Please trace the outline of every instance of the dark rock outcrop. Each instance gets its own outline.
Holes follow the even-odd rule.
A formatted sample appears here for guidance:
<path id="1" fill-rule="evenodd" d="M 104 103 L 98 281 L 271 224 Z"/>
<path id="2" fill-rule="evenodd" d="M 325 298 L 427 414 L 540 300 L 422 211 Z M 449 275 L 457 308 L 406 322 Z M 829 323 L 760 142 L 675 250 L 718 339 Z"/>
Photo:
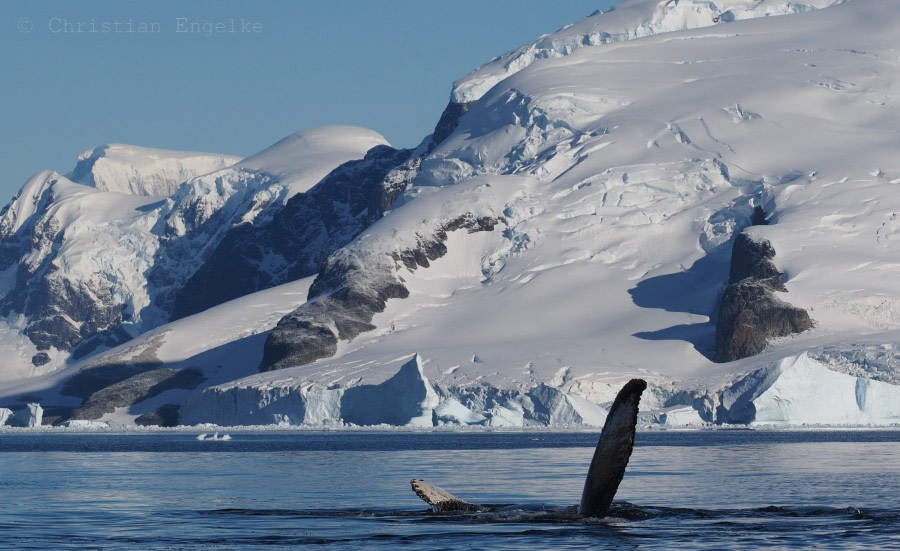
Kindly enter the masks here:
<path id="1" fill-rule="evenodd" d="M 474 102 L 462 103 L 457 103 L 450 101 L 446 107 L 437 123 L 427 150 L 429 153 L 435 149 L 441 143 L 457 128 L 460 119 L 468 110 Z"/>
<path id="2" fill-rule="evenodd" d="M 101 277 L 75 282 L 66 279 L 55 262 L 37 261 L 29 257 L 39 250 L 41 258 L 52 259 L 63 246 L 65 238 L 62 223 L 54 216 L 46 215 L 54 203 L 59 178 L 50 178 L 38 188 L 25 188 L 0 211 L 0 271 L 15 269 L 15 281 L 0 299 L 0 315 L 23 314 L 28 321 L 22 332 L 33 342 L 39 352 L 47 351 L 52 347 L 65 351 L 87 338 L 119 326 L 127 315 L 124 306 L 114 299 L 111 282 Z M 27 218 L 17 219 L 18 210 L 12 208 L 20 201 L 31 202 L 34 207 L 26 210 Z M 31 361 L 36 366 L 41 366 L 45 355 L 36 354 Z"/>
<path id="3" fill-rule="evenodd" d="M 66 406 L 57 406 L 52 405 L 44 407 L 42 423 L 44 425 L 58 425 L 69 419 L 74 408 Z"/>
<path id="4" fill-rule="evenodd" d="M 122 299 L 121 283 L 105 273 L 83 280 L 72 279 L 54 261 L 68 239 L 59 219 L 49 214 L 58 199 L 56 190 L 67 183 L 53 176 L 39 186 L 24 190 L 0 212 L 0 271 L 11 270 L 16 276 L 10 291 L 0 297 L 0 315 L 23 314 L 28 322 L 22 331 L 38 349 L 31 362 L 37 367 L 48 363 L 49 355 L 40 353 L 52 349 L 72 351 L 72 358 L 79 359 L 131 340 L 135 327 L 142 331 L 167 319 L 175 320 L 244 295 L 317 273 L 329 255 L 345 245 L 393 206 L 418 173 L 421 157 L 410 158 L 412 151 L 377 145 L 363 159 L 351 161 L 336 168 L 311 190 L 293 197 L 285 203 L 250 204 L 250 191 L 277 183 L 269 173 L 246 170 L 222 177 L 241 190 L 219 205 L 202 196 L 194 196 L 188 186 L 165 202 L 148 206 L 166 211 L 154 230 L 161 240 L 147 276 L 147 291 L 153 303 L 146 311 L 132 311 L 138 306 Z M 427 144 L 420 152 L 428 153 L 454 131 L 469 105 L 449 102 Z M 97 153 L 79 163 L 71 176 L 77 180 L 90 180 L 90 168 L 97 159 Z M 11 209 L 18 199 L 32 204 L 27 219 L 16 219 L 17 211 Z M 247 207 L 262 213 L 250 222 L 243 222 Z M 35 251 L 43 251 L 40 262 L 28 261 Z"/>
<path id="5" fill-rule="evenodd" d="M 755 240 L 743 232 L 736 237 L 733 247 L 729 281 L 721 300 L 716 327 L 716 362 L 727 362 L 755 355 L 765 350 L 769 338 L 792 335 L 813 328 L 813 322 L 806 311 L 778 299 L 774 293 L 787 291 L 781 280 L 782 275 L 771 261 L 776 252 L 768 240 Z"/>
<path id="6" fill-rule="evenodd" d="M 41 263 L 33 272 L 24 264 L 19 264 L 16 275 L 15 289 L 23 291 L 8 293 L 0 303 L 0 316 L 12 313 L 23 313 L 33 319 L 23 330 L 41 353 L 53 347 L 62 350 L 67 350 L 93 336 L 107 332 L 119 326 L 123 321 L 125 307 L 113 298 L 110 285 L 104 280 L 74 283 L 69 280 L 56 277 L 57 267 Z M 31 362 L 38 367 L 45 358 L 38 353 Z M 35 281 L 40 284 L 28 284 Z"/>
<path id="7" fill-rule="evenodd" d="M 80 407 L 74 410 L 71 415 L 72 419 L 94 420 L 114 411 L 117 407 L 126 407 L 171 389 L 183 389 L 190 390 L 195 388 L 206 379 L 200 371 L 190 368 L 179 370 L 168 368 L 161 368 L 140 373 L 122 381 L 105 387 L 91 394 Z"/>
<path id="8" fill-rule="evenodd" d="M 180 406 L 173 404 L 166 404 L 155 410 L 142 414 L 135 419 L 135 424 L 142 426 L 174 427 L 178 425 L 179 419 L 179 414 Z"/>
<path id="9" fill-rule="evenodd" d="M 775 257 L 775 251 L 770 242 L 766 240 L 755 241 L 742 231 L 735 239 L 733 244 L 729 278 L 729 284 L 736 283 L 748 278 L 759 281 L 765 281 L 776 290 L 785 291 L 784 286 L 780 280 L 781 274 L 770 259 Z"/>
<path id="10" fill-rule="evenodd" d="M 348 248 L 339 250 L 328 259 L 310 289 L 308 302 L 280 320 L 266 340 L 260 371 L 268 371 L 306 364 L 335 354 L 338 340 L 351 340 L 361 333 L 376 328 L 371 322 L 375 314 L 383 312 L 389 298 L 407 298 L 409 292 L 396 270 L 401 263 L 411 270 L 429 266 L 430 262 L 446 254 L 447 232 L 466 228 L 469 232 L 493 230 L 497 220 L 464 215 L 444 224 L 432 235 L 420 236 L 416 247 L 381 255 L 360 253 Z"/>
<path id="11" fill-rule="evenodd" d="M 315 274 L 331 253 L 348 243 L 381 216 L 403 189 L 385 189 L 384 180 L 388 173 L 409 159 L 410 150 L 397 150 L 387 146 L 376 146 L 367 153 L 364 159 L 347 162 L 334 170 L 308 192 L 295 195 L 272 218 L 259 223 L 245 223 L 231 228 L 200 269 L 193 274 L 176 296 L 171 318 L 178 319 L 248 294 Z"/>

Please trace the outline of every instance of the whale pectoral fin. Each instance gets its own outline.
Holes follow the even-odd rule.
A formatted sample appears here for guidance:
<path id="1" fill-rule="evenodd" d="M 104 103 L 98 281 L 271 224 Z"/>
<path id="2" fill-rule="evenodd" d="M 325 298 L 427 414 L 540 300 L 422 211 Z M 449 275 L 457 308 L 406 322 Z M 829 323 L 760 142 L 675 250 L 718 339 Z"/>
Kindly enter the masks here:
<path id="1" fill-rule="evenodd" d="M 457 511 L 467 511 L 474 512 L 480 510 L 479 506 L 465 501 L 444 490 L 421 479 L 411 479 L 411 486 L 416 495 L 429 504 L 434 512 Z"/>
<path id="2" fill-rule="evenodd" d="M 578 514 L 593 517 L 604 517 L 623 478 L 634 444 L 639 403 L 642 392 L 647 388 L 647 382 L 641 379 L 632 379 L 620 391 L 616 397 L 608 414 L 592 459 L 585 483 Z"/>

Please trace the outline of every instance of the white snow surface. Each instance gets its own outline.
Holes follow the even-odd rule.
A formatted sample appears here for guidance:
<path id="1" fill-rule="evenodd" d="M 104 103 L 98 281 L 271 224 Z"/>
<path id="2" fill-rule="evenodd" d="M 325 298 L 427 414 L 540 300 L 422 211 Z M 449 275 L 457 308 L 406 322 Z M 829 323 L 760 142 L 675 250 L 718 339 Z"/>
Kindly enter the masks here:
<path id="1" fill-rule="evenodd" d="M 239 161 L 240 157 L 218 154 L 177 151 L 149 148 L 123 144 L 107 144 L 82 153 L 78 158 L 79 164 L 70 176 L 78 183 L 91 186 L 102 191 L 111 191 L 136 195 L 159 196 L 170 196 L 181 183 L 198 176 L 225 168 Z"/>
<path id="2" fill-rule="evenodd" d="M 819 327 L 780 345 L 786 349 L 805 339 L 849 332 L 869 334 L 898 329 L 899 280 L 884 276 L 896 267 L 891 226 L 900 205 L 896 189 L 900 174 L 897 98 L 892 89 L 900 74 L 891 35 L 900 18 L 900 4 L 861 0 L 801 14 L 740 21 L 580 50 L 527 67 L 498 85 L 472 107 L 456 130 L 424 163 L 408 200 L 350 246 L 360 254 L 410 247 L 417 235 L 462 212 L 503 217 L 502 227 L 493 233 L 451 234 L 448 255 L 411 274 L 401 270 L 412 297 L 394 301 L 375 319 L 379 329 L 343 345 L 338 357 L 295 369 L 297 376 L 312 380 L 327 372 L 330 383 L 384 379 L 394 358 L 417 351 L 428 360 L 431 379 L 448 383 L 485 381 L 510 387 L 547 381 L 566 369 L 563 387 L 582 385 L 583 377 L 624 379 L 637 375 L 663 380 L 705 378 L 733 368 L 709 362 L 715 328 L 708 320 L 727 277 L 731 235 L 748 224 L 752 204 L 764 205 L 775 223 L 751 230 L 772 242 L 789 291 L 779 297 L 809 310 Z"/>
<path id="3" fill-rule="evenodd" d="M 643 408 L 663 407 L 678 389 L 725 389 L 742 374 L 816 346 L 850 351 L 863 342 L 897 342 L 900 282 L 886 275 L 897 267 L 892 225 L 900 208 L 896 86 L 900 71 L 893 35 L 900 22 L 900 4 L 882 0 L 858 0 L 817 10 L 775 10 L 776 3 L 753 3 L 772 14 L 798 12 L 792 15 L 740 20 L 571 51 L 530 65 L 494 85 L 470 109 L 455 132 L 426 159 L 406 201 L 347 248 L 355 254 L 374 256 L 414 246 L 416 239 L 463 212 L 503 219 L 497 232 L 451 233 L 448 254 L 425 269 L 399 271 L 412 296 L 389 302 L 387 310 L 375 317 L 376 330 L 340 344 L 336 357 L 237 383 L 258 387 L 273 380 L 340 386 L 381 383 L 396 372 L 398 359 L 417 352 L 424 360 L 424 375 L 436 385 L 522 390 L 544 383 L 599 403 L 630 377 L 644 376 L 661 390 Z M 812 331 L 776 342 L 765 355 L 723 365 L 710 362 L 715 326 L 709 321 L 727 279 L 731 237 L 748 224 L 753 205 L 763 205 L 774 223 L 751 230 L 772 242 L 789 291 L 778 297 L 807 309 L 819 325 Z M 522 425 L 522 408 L 498 404 L 494 417 Z M 672 422 L 697 421 L 676 411 Z M 459 409 L 449 402 L 440 411 Z"/>
<path id="4" fill-rule="evenodd" d="M 44 403 L 67 403 L 74 399 L 61 396 L 59 392 L 65 381 L 83 369 L 119 364 L 156 363 L 160 367 L 200 369 L 206 378 L 205 385 L 217 385 L 254 374 L 262 358 L 262 347 L 268 333 L 282 317 L 304 303 L 313 278 L 309 277 L 245 296 L 188 317 L 161 326 L 117 347 L 69 365 L 63 369 L 38 377 L 25 378 L 0 388 L 0 401 L 12 396 L 25 395 L 37 397 Z M 115 424 L 130 423 L 140 414 L 165 404 L 185 400 L 191 391 L 170 390 L 147 400 L 129 411 L 119 411 L 108 416 Z"/>
<path id="5" fill-rule="evenodd" d="M 353 126 L 324 126 L 304 130 L 286 137 L 268 148 L 241 161 L 237 166 L 246 169 L 260 170 L 271 174 L 288 186 L 287 198 L 297 193 L 305 192 L 317 183 L 336 167 L 348 161 L 364 157 L 367 151 L 378 145 L 390 145 L 386 139 L 375 131 Z"/>
<path id="6" fill-rule="evenodd" d="M 626 0 L 604 13 L 598 11 L 583 20 L 540 38 L 496 58 L 454 83 L 451 100 L 456 103 L 466 103 L 478 100 L 495 85 L 539 60 L 567 56 L 579 48 L 626 41 L 653 35 L 710 26 L 737 20 L 798 13 L 840 4 L 843 0 Z"/>
<path id="7" fill-rule="evenodd" d="M 58 286 L 69 285 L 97 297 L 108 295 L 110 303 L 124 306 L 129 318 L 123 328 L 135 337 L 166 322 L 166 315 L 154 304 L 153 295 L 169 292 L 187 279 L 232 226 L 266 216 L 272 207 L 307 189 L 342 163 L 363 157 L 370 147 L 386 143 L 383 137 L 367 129 L 341 126 L 316 128 L 296 133 L 238 165 L 205 174 L 219 161 L 227 166 L 238 159 L 127 146 L 104 146 L 93 151 L 101 153 L 93 164 L 95 181 L 85 186 L 50 170 L 38 173 L 27 182 L 0 218 L 0 239 L 29 241 L 32 249 L 19 261 L 35 270 L 42 266 L 53 266 L 45 277 Z M 0 320 L 0 350 L 13 359 L 0 368 L 0 382 L 42 375 L 72 363 L 67 353 L 50 348 L 50 363 L 35 368 L 30 361 L 37 349 L 21 332 L 28 320 L 14 313 Z M 167 286 L 152 286 L 147 274 L 159 267 L 169 269 Z M 0 293 L 9 293 L 15 283 L 15 269 L 0 273 Z M 167 197 L 156 196 L 180 174 L 188 177 Z"/>
<path id="8" fill-rule="evenodd" d="M 375 273 L 391 252 L 406 250 L 462 214 L 497 218 L 495 232 L 450 232 L 445 256 L 420 269 L 393 268 L 410 291 L 409 299 L 394 299 L 373 321 L 377 329 L 340 343 L 337 356 L 302 366 L 252 376 L 250 361 L 207 382 L 210 388 L 190 394 L 182 411 L 187 422 L 231 424 L 474 424 L 494 426 L 602 424 L 608 403 L 627 379 L 640 376 L 651 382 L 640 408 L 673 427 L 710 421 L 714 413 L 762 424 L 895 424 L 898 386 L 874 380 L 845 365 L 866 356 L 858 351 L 891 350 L 900 338 L 900 281 L 895 277 L 900 241 L 900 132 L 900 53 L 895 36 L 900 24 L 900 3 L 893 0 L 671 2 L 631 0 L 488 64 L 455 84 L 454 99 L 473 103 L 456 130 L 423 161 L 413 187 L 393 211 L 339 253 L 359 256 Z M 754 206 L 763 205 L 772 223 L 748 231 L 773 243 L 788 292 L 777 297 L 809 311 L 816 329 L 774 342 L 764 354 L 728 364 L 713 364 L 714 310 L 728 276 L 731 238 L 748 224 Z M 171 348 L 159 351 L 215 374 L 215 360 L 176 351 L 192 342 L 204 319 L 195 315 L 158 330 Z M 220 349 L 260 357 L 262 340 L 243 339 Z M 843 362 L 840 373 L 809 356 L 825 352 Z"/>

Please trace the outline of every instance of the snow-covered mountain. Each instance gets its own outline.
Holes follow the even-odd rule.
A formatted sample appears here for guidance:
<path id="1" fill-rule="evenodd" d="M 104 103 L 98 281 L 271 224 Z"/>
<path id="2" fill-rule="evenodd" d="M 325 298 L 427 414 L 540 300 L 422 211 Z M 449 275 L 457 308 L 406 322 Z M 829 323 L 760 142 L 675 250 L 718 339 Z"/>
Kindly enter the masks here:
<path id="1" fill-rule="evenodd" d="M 416 151 L 393 150 L 367 131 L 342 129 L 331 147 L 360 146 L 344 156 L 315 152 L 303 134 L 229 168 L 185 181 L 166 199 L 116 195 L 116 209 L 103 207 L 109 195 L 47 172 L 31 181 L 3 215 L 0 237 L 7 280 L 5 331 L 27 355 L 47 355 L 54 373 L 20 382 L 0 394 L 59 406 L 59 415 L 150 422 L 245 424 L 600 424 L 620 382 L 639 375 L 652 383 L 642 407 L 645 422 L 676 424 L 703 422 L 873 424 L 900 423 L 900 283 L 888 276 L 896 265 L 900 175 L 898 119 L 900 63 L 893 36 L 900 23 L 900 5 L 890 0 L 630 0 L 495 59 L 454 84 L 449 107 Z M 105 352 L 59 353 L 118 330 L 134 339 Z M 104 253 L 62 229 L 106 223 Z M 134 266 L 126 275 L 107 277 L 125 258 Z M 89 303 L 91 316 L 71 317 L 75 304 Z M 50 347 L 22 348 L 25 337 Z"/>
<path id="2" fill-rule="evenodd" d="M 387 144 L 376 132 L 352 127 L 328 127 L 302 131 L 231 167 L 215 170 L 231 158 L 215 155 L 189 154 L 122 146 L 99 147 L 88 159 L 82 159 L 71 175 L 86 183 L 79 184 L 55 172 L 42 172 L 33 177 L 0 215 L 0 269 L 3 275 L 0 330 L 0 343 L 9 361 L 0 372 L 1 381 L 58 369 L 74 360 L 132 338 L 169 320 L 176 294 L 233 227 L 269 219 L 293 196 L 310 188 L 336 167 L 365 155 L 371 148 Z M 175 190 L 166 196 L 142 193 L 152 189 L 154 193 Z M 208 167 L 214 171 L 195 175 Z"/>
<path id="3" fill-rule="evenodd" d="M 225 168 L 238 162 L 241 158 L 232 156 L 154 149 L 122 144 L 109 144 L 85 152 L 78 157 L 78 162 L 69 177 L 74 182 L 94 187 L 102 191 L 111 191 L 136 195 L 159 196 L 170 196 L 181 183 L 201 175 Z"/>

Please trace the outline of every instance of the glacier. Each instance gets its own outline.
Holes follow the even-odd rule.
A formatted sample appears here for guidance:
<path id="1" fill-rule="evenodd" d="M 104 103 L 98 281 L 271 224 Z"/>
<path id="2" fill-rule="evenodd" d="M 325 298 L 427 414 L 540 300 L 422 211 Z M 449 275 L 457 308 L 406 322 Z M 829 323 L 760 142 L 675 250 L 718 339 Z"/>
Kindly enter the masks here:
<path id="1" fill-rule="evenodd" d="M 0 215 L 0 272 L 2 276 L 0 308 L 0 348 L 16 359 L 0 371 L 0 380 L 11 380 L 53 372 L 87 355 L 110 348 L 167 322 L 178 292 L 233 227 L 269 217 L 293 196 L 307 190 L 336 167 L 365 155 L 372 148 L 386 143 L 384 138 L 369 130 L 343 126 L 314 128 L 297 133 L 244 160 L 208 154 L 194 154 L 125 146 L 104 146 L 80 161 L 72 175 L 83 184 L 49 170 L 33 176 Z"/>
<path id="2" fill-rule="evenodd" d="M 170 196 L 181 183 L 202 175 L 226 168 L 240 161 L 240 157 L 217 154 L 187 152 L 155 149 L 124 144 L 108 144 L 85 152 L 78 157 L 78 162 L 68 176 L 72 181 L 105 191 L 147 196 Z"/>
<path id="3" fill-rule="evenodd" d="M 32 428 L 41 426 L 43 418 L 43 408 L 38 403 L 29 403 L 24 407 L 14 411 L 8 408 L 0 408 L 0 427 L 7 426 L 27 428 Z"/>
<path id="4" fill-rule="evenodd" d="M 174 406 L 183 424 L 322 426 L 600 426 L 618 386 L 636 376 L 651 383 L 642 401 L 641 422 L 668 428 L 737 423 L 755 425 L 897 425 L 900 286 L 893 274 L 900 221 L 896 83 L 900 78 L 893 38 L 900 21 L 900 6 L 887 0 L 627 1 L 501 56 L 454 83 L 449 107 L 434 133 L 413 150 L 394 150 L 372 130 L 339 128 L 304 131 L 233 165 L 189 178 L 164 197 L 141 195 L 134 176 L 105 172 L 125 194 L 85 186 L 51 171 L 37 176 L 0 218 L 5 325 L 0 328 L 0 346 L 20 360 L 3 370 L 2 406 L 26 395 L 55 406 L 76 408 L 109 383 L 100 376 L 113 371 L 129 377 L 149 369 L 198 370 L 206 380 L 194 389 L 174 388 L 103 414 L 102 422 L 129 422 Z M 716 358 L 716 321 L 736 238 L 771 248 L 769 277 L 784 307 L 809 314 L 801 330 L 764 336 L 746 357 Z M 19 307 L 10 289 L 26 289 L 30 280 L 47 282 L 48 291 L 21 298 L 80 297 L 50 303 L 60 315 L 50 319 Z M 248 280 L 242 291 L 176 309 L 180 297 L 219 289 L 227 272 Z M 82 297 L 113 306 L 79 318 L 69 314 Z M 363 196 L 335 203 L 321 185 Z M 42 342 L 42 335 L 66 335 L 70 342 Z M 268 243 L 290 243 L 295 259 Z M 274 227 L 305 228 L 288 238 Z"/>
<path id="5" fill-rule="evenodd" d="M 728 423 L 774 425 L 888 425 L 900 423 L 900 386 L 835 372 L 803 353 L 796 357 L 790 357 L 750 373 L 722 394 L 720 420 Z"/>

